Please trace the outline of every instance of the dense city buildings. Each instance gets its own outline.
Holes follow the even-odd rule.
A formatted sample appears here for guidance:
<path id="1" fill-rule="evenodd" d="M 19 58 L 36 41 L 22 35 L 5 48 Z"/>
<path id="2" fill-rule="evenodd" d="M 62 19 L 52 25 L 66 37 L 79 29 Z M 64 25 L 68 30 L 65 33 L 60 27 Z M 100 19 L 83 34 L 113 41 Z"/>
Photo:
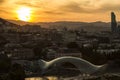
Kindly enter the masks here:
<path id="1" fill-rule="evenodd" d="M 88 30 L 83 28 L 71 29 L 65 26 L 60 27 L 60 26 L 56 28 L 54 24 L 54 26 L 51 25 L 50 28 L 45 28 L 40 26 L 42 25 L 25 25 L 21 26 L 21 25 L 14 24 L 10 22 L 0 18 L 0 55 L 4 56 L 6 60 L 6 57 L 10 58 L 11 62 L 12 63 L 16 62 L 25 65 L 29 65 L 27 61 L 35 61 L 39 59 L 42 59 L 48 61 L 55 59 L 59 57 L 67 56 L 71 56 L 85 59 L 85 60 L 89 61 L 94 64 L 99 65 L 104 64 L 111 60 L 115 60 L 120 58 L 120 36 L 119 31 L 120 26 L 117 24 L 116 17 L 116 16 L 113 11 L 111 14 L 111 31 L 104 31 L 106 30 L 100 31 L 89 31 L 90 27 L 94 29 L 94 27 L 88 25 L 89 29 Z M 36 71 L 26 72 L 26 74 L 36 73 L 36 74 L 40 71 L 38 70 L 34 70 Z M 77 25 L 79 28 L 79 25 L 81 24 L 72 22 L 71 24 Z M 67 64 L 67 68 L 68 67 L 68 63 L 70 67 L 71 66 L 68 62 Z M 97 21 L 95 24 L 97 23 L 98 25 Z M 37 63 L 34 64 L 37 65 Z M 38 67 L 35 68 L 38 69 Z M 22 60 L 23 62 L 20 61 Z M 101 60 L 102 58 L 102 62 Z"/>
<path id="2" fill-rule="evenodd" d="M 55 27 L 48 29 L 50 28 L 43 28 L 39 25 L 25 25 L 21 26 L 16 24 L 14 24 L 3 19 L 0 19 L 1 32 L 1 36 L 5 38 L 7 42 L 6 44 L 1 51 L 6 53 L 7 54 L 11 55 L 11 58 L 26 59 L 31 58 L 35 58 L 36 52 L 35 50 L 39 49 L 41 50 L 42 48 L 40 48 L 42 43 L 43 48 L 45 48 L 47 47 L 48 50 L 45 49 L 46 57 L 46 58 L 51 59 L 53 59 L 57 57 L 68 56 L 73 56 L 82 57 L 84 51 L 81 51 L 80 48 L 92 48 L 92 51 L 96 53 L 97 54 L 111 54 L 117 52 L 119 52 L 120 47 L 119 42 L 120 44 L 120 39 L 119 34 L 112 34 L 114 33 L 118 33 L 118 28 L 116 20 L 116 16 L 113 11 L 111 14 L 111 29 L 113 33 L 109 32 L 88 32 L 87 30 L 81 29 L 73 30 L 69 29 L 64 26 L 63 28 L 53 28 Z M 42 51 L 38 51 L 37 53 L 41 54 Z M 74 44 L 71 44 L 72 43 Z M 77 48 L 79 49 L 76 49 Z M 51 52 L 52 51 L 54 52 Z"/>

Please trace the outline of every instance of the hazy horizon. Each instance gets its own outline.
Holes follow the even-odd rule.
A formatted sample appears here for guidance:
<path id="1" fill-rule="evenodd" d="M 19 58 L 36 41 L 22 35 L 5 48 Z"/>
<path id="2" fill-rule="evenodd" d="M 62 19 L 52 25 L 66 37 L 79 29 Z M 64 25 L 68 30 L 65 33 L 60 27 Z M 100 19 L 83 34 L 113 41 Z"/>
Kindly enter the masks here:
<path id="1" fill-rule="evenodd" d="M 31 0 L 27 1 L 15 0 L 8 0 L 10 1 L 4 0 L 0 0 L 0 17 L 5 19 L 16 20 L 20 20 L 30 22 L 50 22 L 63 21 L 88 22 L 94 22 L 99 21 L 106 22 L 110 22 L 110 14 L 113 10 L 114 11 L 117 17 L 117 20 L 120 20 L 119 11 L 120 4 L 119 2 L 118 4 L 119 0 L 110 0 L 112 1 L 106 0 L 98 0 L 100 1 L 92 0 L 59 0 L 61 1 L 55 0 L 51 0 L 53 1 L 47 0 Z"/>
<path id="2" fill-rule="evenodd" d="M 18 22 L 16 21 L 20 22 L 31 23 L 48 23 L 61 22 L 77 22 L 90 23 L 98 22 L 111 23 L 111 21 L 98 21 L 100 20 L 96 21 L 91 21 L 89 22 L 85 21 L 87 22 L 83 21 L 79 21 L 75 20 L 77 21 L 71 20 L 62 20 L 50 21 L 40 21 L 36 22 L 38 21 L 34 22 L 29 22 L 20 20 L 16 20 L 1 18 L 9 21 L 14 21 Z M 120 21 L 116 21 L 119 23 Z"/>

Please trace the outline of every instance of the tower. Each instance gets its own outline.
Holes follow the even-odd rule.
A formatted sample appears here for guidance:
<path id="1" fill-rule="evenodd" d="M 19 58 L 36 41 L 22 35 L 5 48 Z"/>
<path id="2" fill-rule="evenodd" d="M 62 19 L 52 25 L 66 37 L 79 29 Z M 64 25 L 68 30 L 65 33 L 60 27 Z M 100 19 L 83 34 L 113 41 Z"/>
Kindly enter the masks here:
<path id="1" fill-rule="evenodd" d="M 117 27 L 116 16 L 113 11 L 112 13 L 111 11 L 111 31 L 113 32 L 117 32 Z"/>

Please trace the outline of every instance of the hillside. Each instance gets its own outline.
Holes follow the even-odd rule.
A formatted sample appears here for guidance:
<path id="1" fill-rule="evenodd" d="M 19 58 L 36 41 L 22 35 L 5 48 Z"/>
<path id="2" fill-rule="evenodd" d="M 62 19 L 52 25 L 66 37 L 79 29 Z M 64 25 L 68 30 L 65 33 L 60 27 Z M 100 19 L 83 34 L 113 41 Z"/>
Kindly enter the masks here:
<path id="1" fill-rule="evenodd" d="M 76 30 L 80 29 L 79 30 L 83 29 L 87 31 L 110 31 L 110 23 L 108 22 L 109 23 L 99 21 L 95 22 L 88 22 L 90 23 L 86 22 L 79 22 L 65 21 L 51 22 L 38 22 L 34 23 L 21 21 L 12 20 L 8 20 L 9 22 L 20 25 L 27 25 L 25 24 L 34 25 L 41 25 L 41 27 L 48 28 L 52 28 L 61 29 L 65 27 L 69 29 L 75 30 L 78 29 Z"/>

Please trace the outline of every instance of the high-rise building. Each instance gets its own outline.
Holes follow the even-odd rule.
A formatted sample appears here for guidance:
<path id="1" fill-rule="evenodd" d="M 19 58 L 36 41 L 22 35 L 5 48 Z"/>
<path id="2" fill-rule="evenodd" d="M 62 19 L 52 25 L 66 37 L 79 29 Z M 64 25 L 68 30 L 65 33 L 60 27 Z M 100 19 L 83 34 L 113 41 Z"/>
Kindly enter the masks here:
<path id="1" fill-rule="evenodd" d="M 111 31 L 113 32 L 117 32 L 117 27 L 116 16 L 113 11 L 112 13 L 111 11 Z"/>

